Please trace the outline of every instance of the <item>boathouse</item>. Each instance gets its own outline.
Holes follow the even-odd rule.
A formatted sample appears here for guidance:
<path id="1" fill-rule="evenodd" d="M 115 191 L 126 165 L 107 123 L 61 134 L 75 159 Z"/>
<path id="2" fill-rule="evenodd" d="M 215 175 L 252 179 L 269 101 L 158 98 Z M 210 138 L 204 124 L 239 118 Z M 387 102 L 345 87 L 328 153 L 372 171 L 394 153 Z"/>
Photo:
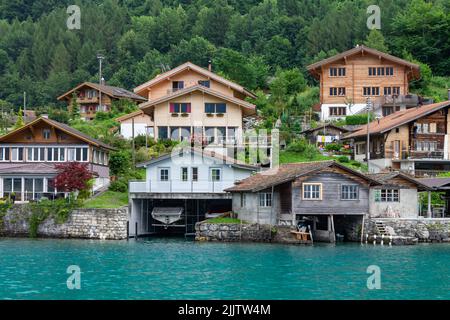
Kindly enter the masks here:
<path id="1" fill-rule="evenodd" d="M 296 226 L 300 223 L 307 223 L 312 230 L 314 241 L 335 242 L 337 231 L 345 232 L 346 226 L 356 224 L 361 225 L 363 216 L 369 214 L 369 189 L 374 186 L 383 185 L 379 181 L 333 161 L 285 164 L 279 167 L 257 174 L 239 182 L 234 186 L 225 190 L 233 194 L 233 211 L 238 214 L 238 218 L 249 222 L 262 224 Z"/>
<path id="2" fill-rule="evenodd" d="M 130 209 L 130 236 L 141 236 L 165 233 L 188 235 L 195 235 L 195 223 L 208 218 L 218 216 L 232 211 L 232 195 L 224 190 L 233 186 L 235 182 L 249 177 L 259 169 L 257 167 L 214 152 L 191 147 L 181 148 L 177 147 L 171 153 L 138 165 L 138 167 L 146 169 L 146 181 L 131 181 L 129 187 Z"/>

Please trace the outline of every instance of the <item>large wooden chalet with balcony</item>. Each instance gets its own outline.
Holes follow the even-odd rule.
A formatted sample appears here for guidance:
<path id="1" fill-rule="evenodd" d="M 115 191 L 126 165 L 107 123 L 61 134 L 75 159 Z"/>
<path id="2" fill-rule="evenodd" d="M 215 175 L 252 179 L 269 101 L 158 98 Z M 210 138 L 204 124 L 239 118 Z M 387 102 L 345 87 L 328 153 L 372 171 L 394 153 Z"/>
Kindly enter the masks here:
<path id="1" fill-rule="evenodd" d="M 363 46 L 358 46 L 352 49 L 313 64 L 307 67 L 312 76 L 320 82 L 320 118 L 324 121 L 336 120 L 351 115 L 365 113 L 368 97 L 372 101 L 375 113 L 380 116 L 384 116 L 423 104 L 428 103 L 423 99 L 409 92 L 409 82 L 420 78 L 420 69 L 418 65 L 391 55 Z"/>
<path id="2" fill-rule="evenodd" d="M 209 69 L 202 68 L 190 62 L 188 62 L 160 75 L 134 89 L 135 93 L 149 101 L 140 104 L 141 112 L 117 119 L 121 122 L 121 133 L 130 138 L 130 127 L 134 121 L 135 137 L 137 132 L 146 132 L 155 139 L 168 139 L 186 141 L 194 140 L 207 144 L 211 147 L 216 146 L 221 147 L 225 144 L 235 144 L 237 137 L 242 136 L 243 124 L 243 117 L 256 115 L 256 106 L 246 101 L 248 97 L 255 98 L 255 95 L 245 88 L 214 73 Z"/>
<path id="3" fill-rule="evenodd" d="M 126 100 L 138 103 L 146 102 L 146 99 L 125 89 L 104 84 L 99 84 L 88 82 L 84 82 L 57 98 L 58 100 L 67 102 L 69 111 L 71 110 L 75 101 L 79 106 L 81 118 L 87 121 L 93 120 L 97 112 L 110 112 L 113 101 Z"/>
<path id="4" fill-rule="evenodd" d="M 0 137 L 0 197 L 9 197 L 14 193 L 16 201 L 21 202 L 39 199 L 43 197 L 51 198 L 56 196 L 60 193 L 53 187 L 52 182 L 57 173 L 55 165 L 70 162 L 79 162 L 88 164 L 88 168 L 95 175 L 94 191 L 109 185 L 110 178 L 109 173 L 109 154 L 113 148 L 74 129 L 66 125 L 44 117 L 41 117 L 9 133 Z"/>
<path id="5" fill-rule="evenodd" d="M 402 170 L 418 176 L 431 176 L 450 171 L 450 100 L 445 102 L 422 106 L 398 112 L 371 123 L 369 127 L 370 139 L 370 166 L 376 173 L 387 169 Z M 345 139 L 353 140 L 356 160 L 366 161 L 367 126 L 362 126 L 359 130 L 346 136 Z"/>

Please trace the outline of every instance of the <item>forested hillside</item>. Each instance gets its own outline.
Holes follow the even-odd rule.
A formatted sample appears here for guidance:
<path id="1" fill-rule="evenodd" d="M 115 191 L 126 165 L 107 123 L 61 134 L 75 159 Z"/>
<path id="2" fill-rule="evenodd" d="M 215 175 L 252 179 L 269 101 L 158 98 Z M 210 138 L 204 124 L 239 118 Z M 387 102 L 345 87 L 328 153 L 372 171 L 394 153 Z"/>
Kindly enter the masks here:
<path id="1" fill-rule="evenodd" d="M 313 81 L 306 73 L 305 66 L 312 62 L 363 43 L 401 57 L 422 62 L 424 78 L 412 86 L 414 90 L 439 100 L 445 97 L 450 67 L 450 1 L 446 0 L 360 0 L 313 0 L 309 1 L 291 0 L 99 0 L 95 1 L 49 0 L 0 0 L 0 105 L 18 109 L 22 102 L 22 93 L 26 90 L 30 106 L 36 108 L 57 106 L 56 97 L 78 83 L 87 80 L 98 81 L 97 51 L 105 54 L 104 76 L 108 84 L 120 86 L 130 89 L 169 68 L 189 60 L 205 67 L 211 58 L 215 71 L 259 93 L 258 106 L 271 122 L 287 110 L 301 112 L 317 101 L 318 92 Z M 377 4 L 381 7 L 382 30 L 369 33 L 366 25 L 368 5 Z M 81 7 L 81 30 L 67 30 L 67 5 L 75 3 Z M 270 97 L 261 93 L 270 91 Z"/>

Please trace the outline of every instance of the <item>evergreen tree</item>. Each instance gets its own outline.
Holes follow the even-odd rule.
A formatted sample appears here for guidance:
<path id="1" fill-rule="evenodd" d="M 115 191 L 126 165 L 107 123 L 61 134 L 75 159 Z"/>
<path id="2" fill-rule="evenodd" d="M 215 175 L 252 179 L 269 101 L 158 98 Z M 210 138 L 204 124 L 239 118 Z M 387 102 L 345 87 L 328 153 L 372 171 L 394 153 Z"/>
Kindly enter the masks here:
<path id="1" fill-rule="evenodd" d="M 75 92 L 72 95 L 71 104 L 71 108 L 70 112 L 71 116 L 71 120 L 76 120 L 80 118 L 80 110 L 79 105 L 77 101 L 77 97 L 78 98 Z"/>
<path id="2" fill-rule="evenodd" d="M 374 29 L 372 30 L 371 30 L 366 39 L 364 43 L 366 46 L 380 51 L 382 52 L 389 53 L 389 49 L 387 47 L 385 43 L 385 40 L 382 34 L 379 30 L 375 29 Z"/>
<path id="3" fill-rule="evenodd" d="M 17 115 L 17 119 L 14 127 L 15 129 L 20 128 L 25 125 L 25 122 L 24 121 L 22 108 L 20 108 L 18 113 Z"/>

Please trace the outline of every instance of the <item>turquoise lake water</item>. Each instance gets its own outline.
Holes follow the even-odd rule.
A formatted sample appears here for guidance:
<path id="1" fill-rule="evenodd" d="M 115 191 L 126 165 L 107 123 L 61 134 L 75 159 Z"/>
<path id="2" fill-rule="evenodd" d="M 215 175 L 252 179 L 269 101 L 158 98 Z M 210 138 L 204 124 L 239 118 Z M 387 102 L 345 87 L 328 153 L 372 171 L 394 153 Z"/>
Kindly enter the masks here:
<path id="1" fill-rule="evenodd" d="M 327 245 L 316 245 L 312 247 L 259 244 L 196 243 L 182 239 L 156 239 L 116 242 L 105 242 L 82 240 L 52 240 L 0 239 L 0 299 L 450 299 L 450 245 L 444 244 L 420 245 L 408 247 L 362 246 L 357 244 Z M 66 281 L 69 276 L 66 271 L 69 265 L 78 265 L 81 270 L 81 290 L 68 290 Z M 367 268 L 372 264 L 381 268 L 381 290 L 371 290 L 367 289 Z"/>

